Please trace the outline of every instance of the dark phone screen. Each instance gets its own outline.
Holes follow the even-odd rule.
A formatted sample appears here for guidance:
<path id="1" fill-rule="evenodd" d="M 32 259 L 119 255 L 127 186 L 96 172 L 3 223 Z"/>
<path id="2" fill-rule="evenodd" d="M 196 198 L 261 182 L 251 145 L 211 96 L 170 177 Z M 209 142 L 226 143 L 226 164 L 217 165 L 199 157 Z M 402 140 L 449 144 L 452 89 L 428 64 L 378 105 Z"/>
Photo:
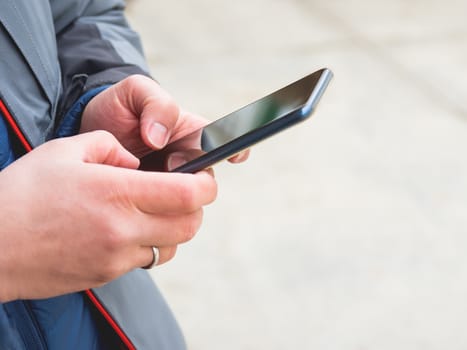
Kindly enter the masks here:
<path id="1" fill-rule="evenodd" d="M 171 153 L 182 152 L 187 162 L 223 146 L 240 137 L 292 113 L 302 108 L 308 101 L 324 70 L 320 70 L 303 78 L 240 109 L 228 115 L 209 124 L 204 127 L 173 142 L 161 151 L 152 153 L 142 159 L 142 169 L 149 170 L 170 170 L 174 168 L 167 166 L 165 156 Z"/>
<path id="2" fill-rule="evenodd" d="M 238 110 L 208 125 L 202 129 L 200 148 L 205 152 L 211 151 L 243 135 L 261 127 L 290 113 L 300 108 L 306 103 L 310 96 L 321 75 L 315 73 L 293 83 Z"/>

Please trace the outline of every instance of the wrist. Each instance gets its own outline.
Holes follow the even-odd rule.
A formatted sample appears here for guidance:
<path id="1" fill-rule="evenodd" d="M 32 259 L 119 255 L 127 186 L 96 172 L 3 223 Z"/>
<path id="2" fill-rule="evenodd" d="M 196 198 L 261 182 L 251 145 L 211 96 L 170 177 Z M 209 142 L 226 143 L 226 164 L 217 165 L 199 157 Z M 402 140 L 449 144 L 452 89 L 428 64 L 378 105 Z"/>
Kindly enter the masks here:
<path id="1" fill-rule="evenodd" d="M 55 133 L 55 137 L 59 138 L 64 137 L 75 135 L 77 134 L 80 128 L 81 120 L 84 111 L 88 103 L 97 95 L 109 87 L 111 85 L 105 85 L 93 89 L 88 91 L 79 98 L 72 106 L 67 112 L 61 121 Z"/>

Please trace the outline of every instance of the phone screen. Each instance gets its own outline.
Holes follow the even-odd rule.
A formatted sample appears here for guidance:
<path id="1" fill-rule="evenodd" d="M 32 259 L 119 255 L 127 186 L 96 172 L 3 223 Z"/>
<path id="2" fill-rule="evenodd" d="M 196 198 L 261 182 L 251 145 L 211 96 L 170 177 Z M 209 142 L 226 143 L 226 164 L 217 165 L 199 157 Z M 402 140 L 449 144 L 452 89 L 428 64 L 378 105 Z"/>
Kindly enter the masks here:
<path id="1" fill-rule="evenodd" d="M 231 156 L 273 134 L 309 116 L 320 97 L 332 75 L 329 70 L 323 69 L 307 76 L 238 110 L 199 129 L 169 144 L 164 150 L 154 152 L 142 159 L 142 168 L 146 170 L 155 170 L 155 163 L 160 169 L 161 165 L 161 157 L 170 153 L 182 152 L 190 165 L 175 169 L 167 169 L 171 171 L 194 172 L 211 165 L 218 161 Z"/>

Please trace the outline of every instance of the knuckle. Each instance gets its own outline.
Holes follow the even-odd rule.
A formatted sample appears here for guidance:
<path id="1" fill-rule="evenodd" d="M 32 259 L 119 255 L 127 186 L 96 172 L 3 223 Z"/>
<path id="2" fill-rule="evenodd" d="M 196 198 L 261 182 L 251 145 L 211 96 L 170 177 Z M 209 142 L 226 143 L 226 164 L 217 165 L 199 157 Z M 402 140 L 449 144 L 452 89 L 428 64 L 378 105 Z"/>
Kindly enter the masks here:
<path id="1" fill-rule="evenodd" d="M 52 153 L 57 151 L 63 149 L 68 146 L 69 142 L 68 138 L 58 138 L 46 142 L 41 145 L 37 148 L 32 151 L 38 152 L 36 151 L 39 150 L 49 153 L 53 154 Z"/>
<path id="2" fill-rule="evenodd" d="M 105 252 L 113 254 L 121 250 L 126 244 L 127 239 L 127 235 L 121 224 L 118 222 L 119 220 L 112 219 L 102 220 L 99 237 L 100 236 L 101 238 L 102 247 Z"/>
<path id="3" fill-rule="evenodd" d="M 148 96 L 148 102 L 156 104 L 161 114 L 165 116 L 165 118 L 178 118 L 180 113 L 180 109 L 174 98 L 170 94 L 164 90 L 160 88 L 156 94 Z"/>
<path id="4" fill-rule="evenodd" d="M 179 107 L 173 98 L 169 95 L 167 95 L 164 102 L 163 107 L 166 115 L 169 116 L 176 118 L 178 118 L 178 117 L 180 113 L 180 109 Z"/>
<path id="5" fill-rule="evenodd" d="M 146 102 L 148 105 L 151 104 L 158 107 L 157 108 L 159 112 L 159 116 L 163 118 L 164 123 L 168 126 L 174 126 L 178 120 L 180 113 L 180 109 L 178 105 L 174 99 L 167 93 L 162 91 L 157 95 L 152 95 L 147 97 Z"/>
<path id="6" fill-rule="evenodd" d="M 188 181 L 180 184 L 178 193 L 178 197 L 180 201 L 182 208 L 189 212 L 196 211 L 194 210 L 198 209 L 199 204 L 197 202 L 197 196 L 194 187 L 189 185 Z"/>
<path id="7" fill-rule="evenodd" d="M 122 256 L 120 249 L 115 248 L 116 244 L 110 240 L 108 240 L 108 246 L 103 248 L 101 252 L 100 261 L 98 268 L 97 277 L 97 282 L 102 283 L 106 283 L 117 278 L 126 272 L 124 262 L 124 261 L 118 257 Z"/>
<path id="8" fill-rule="evenodd" d="M 87 133 L 86 137 L 87 137 L 93 142 L 94 146 L 103 150 L 107 149 L 109 146 L 113 144 L 116 140 L 115 136 L 110 133 L 109 131 L 103 130 L 96 130 L 91 132 Z"/>
<path id="9" fill-rule="evenodd" d="M 126 84 L 130 87 L 141 84 L 142 83 L 147 83 L 147 81 L 153 81 L 147 77 L 140 74 L 134 74 L 129 76 L 121 82 L 124 84 Z"/>
<path id="10" fill-rule="evenodd" d="M 188 180 L 179 183 L 175 193 L 178 199 L 181 211 L 193 213 L 203 207 L 203 206 L 212 202 L 217 198 L 217 182 L 210 176 L 201 180 L 197 177 L 192 177 L 189 182 Z"/>
<path id="11" fill-rule="evenodd" d="M 181 236 L 181 242 L 187 242 L 191 240 L 195 236 L 199 229 L 201 225 L 203 217 L 203 211 L 204 210 L 200 209 L 199 210 L 189 216 L 185 222 Z"/>
<path id="12" fill-rule="evenodd" d="M 92 132 L 95 136 L 100 138 L 105 139 L 111 138 L 113 137 L 111 133 L 109 131 L 103 130 L 96 130 Z"/>
<path id="13" fill-rule="evenodd" d="M 211 176 L 206 176 L 200 187 L 200 192 L 203 193 L 205 202 L 204 204 L 212 203 L 216 198 L 217 197 L 218 189 L 217 183 L 213 177 Z"/>

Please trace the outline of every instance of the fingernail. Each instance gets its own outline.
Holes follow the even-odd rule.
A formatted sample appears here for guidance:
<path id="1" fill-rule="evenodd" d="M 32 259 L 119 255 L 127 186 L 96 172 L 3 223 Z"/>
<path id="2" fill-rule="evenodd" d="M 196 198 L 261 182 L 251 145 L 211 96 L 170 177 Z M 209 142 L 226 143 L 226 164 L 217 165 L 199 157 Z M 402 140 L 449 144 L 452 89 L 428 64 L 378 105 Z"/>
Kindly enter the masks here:
<path id="1" fill-rule="evenodd" d="M 153 146 L 159 149 L 163 148 L 166 144 L 168 140 L 168 132 L 167 128 L 163 125 L 157 122 L 153 122 L 149 129 L 148 135 L 150 141 Z"/>
<path id="2" fill-rule="evenodd" d="M 185 164 L 190 160 L 186 158 L 182 152 L 177 152 L 168 156 L 167 161 L 167 171 L 171 171 Z"/>

